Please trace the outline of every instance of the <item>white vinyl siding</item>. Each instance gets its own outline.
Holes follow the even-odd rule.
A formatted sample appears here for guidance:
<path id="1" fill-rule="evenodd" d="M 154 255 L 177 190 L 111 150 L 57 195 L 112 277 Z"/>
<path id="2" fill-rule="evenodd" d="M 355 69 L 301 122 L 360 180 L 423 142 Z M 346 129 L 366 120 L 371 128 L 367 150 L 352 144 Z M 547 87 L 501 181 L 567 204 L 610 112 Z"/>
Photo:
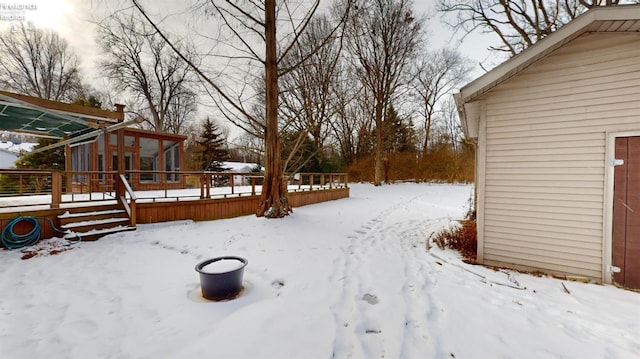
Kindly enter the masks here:
<path id="1" fill-rule="evenodd" d="M 582 35 L 482 96 L 485 111 L 484 168 L 483 195 L 479 210 L 484 212 L 482 230 L 482 259 L 485 264 L 509 264 L 527 268 L 599 278 L 603 278 L 603 223 L 606 163 L 606 132 L 640 130 L 640 33 L 593 33 Z"/>

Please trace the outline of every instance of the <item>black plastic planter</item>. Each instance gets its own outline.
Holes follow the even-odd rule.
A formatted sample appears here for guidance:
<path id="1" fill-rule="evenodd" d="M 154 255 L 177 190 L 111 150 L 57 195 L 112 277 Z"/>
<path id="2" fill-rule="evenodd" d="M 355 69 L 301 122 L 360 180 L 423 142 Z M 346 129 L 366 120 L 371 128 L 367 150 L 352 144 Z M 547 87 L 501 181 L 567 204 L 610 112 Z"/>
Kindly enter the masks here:
<path id="1" fill-rule="evenodd" d="M 217 301 L 231 299 L 237 296 L 242 289 L 243 273 L 248 261 L 244 258 L 232 256 L 225 256 L 205 260 L 197 264 L 195 269 L 199 274 L 202 293 L 204 298 Z"/>

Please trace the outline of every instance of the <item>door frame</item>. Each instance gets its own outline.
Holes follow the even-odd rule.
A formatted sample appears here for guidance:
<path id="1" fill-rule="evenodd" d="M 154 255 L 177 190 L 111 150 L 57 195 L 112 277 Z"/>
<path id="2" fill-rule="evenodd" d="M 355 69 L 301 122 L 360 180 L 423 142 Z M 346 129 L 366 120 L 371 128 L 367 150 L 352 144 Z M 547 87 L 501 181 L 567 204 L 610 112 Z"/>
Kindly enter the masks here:
<path id="1" fill-rule="evenodd" d="M 609 270 L 612 265 L 613 248 L 613 227 L 614 187 L 614 172 L 615 166 L 611 163 L 615 158 L 615 142 L 617 138 L 628 137 L 640 137 L 640 130 L 630 131 L 607 132 L 605 162 L 605 179 L 604 184 L 605 188 L 604 197 L 603 238 L 602 278 L 605 283 L 613 283 L 613 273 Z"/>

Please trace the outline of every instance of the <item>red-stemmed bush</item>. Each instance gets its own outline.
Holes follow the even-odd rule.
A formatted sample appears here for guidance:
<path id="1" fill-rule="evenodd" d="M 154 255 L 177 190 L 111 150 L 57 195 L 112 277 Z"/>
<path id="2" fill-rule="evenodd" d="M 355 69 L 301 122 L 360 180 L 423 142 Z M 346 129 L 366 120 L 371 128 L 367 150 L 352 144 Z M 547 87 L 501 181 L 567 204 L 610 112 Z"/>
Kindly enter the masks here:
<path id="1" fill-rule="evenodd" d="M 477 232 L 475 220 L 466 220 L 461 222 L 461 225 L 451 228 L 442 230 L 434 235 L 433 241 L 440 249 L 450 248 L 459 252 L 465 262 L 475 263 L 477 256 Z"/>

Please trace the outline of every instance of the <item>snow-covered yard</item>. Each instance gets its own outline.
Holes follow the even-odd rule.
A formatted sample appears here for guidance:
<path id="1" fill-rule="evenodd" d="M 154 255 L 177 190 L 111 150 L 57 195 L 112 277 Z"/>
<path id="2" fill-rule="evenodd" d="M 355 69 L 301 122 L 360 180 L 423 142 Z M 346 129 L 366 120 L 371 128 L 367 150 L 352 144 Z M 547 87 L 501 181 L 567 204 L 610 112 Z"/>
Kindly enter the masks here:
<path id="1" fill-rule="evenodd" d="M 497 271 L 462 263 L 455 252 L 427 248 L 426 242 L 431 233 L 452 224 L 463 215 L 472 186 L 454 185 L 402 184 L 378 187 L 363 184 L 352 184 L 351 198 L 297 208 L 291 216 L 277 221 L 250 216 L 209 222 L 180 222 L 139 226 L 137 231 L 108 236 L 96 242 L 79 243 L 59 254 L 22 260 L 20 251 L 0 251 L 0 358 L 449 358 L 640 358 L 640 294 L 605 285 L 585 284 L 504 271 Z M 196 263 L 219 255 L 238 255 L 249 259 L 244 276 L 245 290 L 239 298 L 225 302 L 209 302 L 201 298 Z M 41 242 L 40 246 L 57 244 L 56 240 Z"/>

